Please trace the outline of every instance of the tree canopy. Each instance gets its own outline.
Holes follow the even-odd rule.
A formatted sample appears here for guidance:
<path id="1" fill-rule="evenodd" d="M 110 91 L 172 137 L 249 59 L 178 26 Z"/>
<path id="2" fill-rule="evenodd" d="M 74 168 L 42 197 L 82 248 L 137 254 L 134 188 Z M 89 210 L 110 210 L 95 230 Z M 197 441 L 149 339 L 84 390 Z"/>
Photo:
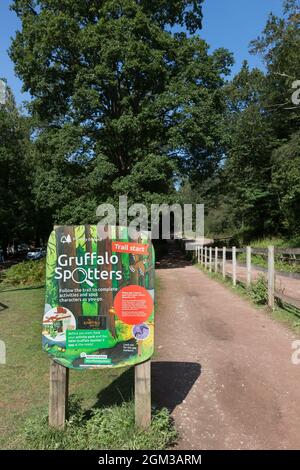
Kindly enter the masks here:
<path id="1" fill-rule="evenodd" d="M 30 145 L 29 132 L 29 126 L 26 118 L 21 115 L 16 107 L 15 101 L 10 89 L 7 87 L 7 98 L 4 104 L 0 104 L 0 133 L 1 137 L 0 144 L 0 224 L 1 228 L 0 235 L 0 246 L 7 247 L 8 243 L 15 239 L 30 238 L 35 238 L 37 224 L 36 226 L 35 210 L 32 193 L 32 177 L 28 158 Z"/>
<path id="2" fill-rule="evenodd" d="M 299 177 L 297 168 L 299 163 L 299 130 L 300 106 L 293 103 L 294 83 L 300 76 L 299 52 L 300 48 L 300 1 L 289 0 L 284 2 L 283 18 L 279 18 L 271 14 L 261 36 L 250 44 L 252 53 L 261 54 L 266 67 L 265 73 L 257 69 L 250 70 L 246 61 L 239 73 L 226 87 L 227 97 L 227 120 L 229 137 L 225 154 L 224 165 L 220 170 L 221 174 L 218 203 L 224 206 L 223 217 L 227 219 L 223 224 L 230 233 L 239 233 L 244 240 L 253 238 L 280 234 L 290 236 L 299 233 Z"/>
<path id="3" fill-rule="evenodd" d="M 175 198 L 174 179 L 183 172 L 212 171 L 221 155 L 220 143 L 221 137 L 220 124 L 225 107 L 223 88 L 224 78 L 233 60 L 228 51 L 221 49 L 210 54 L 206 43 L 195 32 L 201 28 L 202 14 L 201 1 L 69 0 L 15 0 L 12 7 L 22 21 L 22 29 L 16 35 L 11 47 L 11 56 L 15 63 L 17 73 L 32 96 L 30 109 L 37 122 L 35 149 L 36 184 L 34 190 L 39 206 L 51 209 L 55 221 L 64 222 L 92 221 L 95 217 L 95 208 L 102 202 L 115 200 L 119 195 L 125 194 L 134 202 L 167 202 Z"/>
<path id="4" fill-rule="evenodd" d="M 10 52 L 17 73 L 31 97 L 26 118 L 20 114 L 12 103 L 9 108 L 0 107 L 0 124 L 4 137 L 0 150 L 1 180 L 1 205 L 0 218 L 9 238 L 16 232 L 28 237 L 35 233 L 46 234 L 53 223 L 96 222 L 96 207 L 103 202 L 116 202 L 119 196 L 127 195 L 130 202 L 158 203 L 165 202 L 204 202 L 206 206 L 208 231 L 212 234 L 239 235 L 243 241 L 256 237 L 280 234 L 289 236 L 300 232 L 299 128 L 300 104 L 292 96 L 300 97 L 300 63 L 298 59 L 300 47 L 300 0 L 284 0 L 282 18 L 270 15 L 261 36 L 250 43 L 251 53 L 261 55 L 266 70 L 250 69 L 246 60 L 237 76 L 228 79 L 234 56 L 223 48 L 211 52 L 209 46 L 201 37 L 202 15 L 202 0 L 14 0 L 11 7 L 19 17 L 21 26 L 11 44 Z"/>

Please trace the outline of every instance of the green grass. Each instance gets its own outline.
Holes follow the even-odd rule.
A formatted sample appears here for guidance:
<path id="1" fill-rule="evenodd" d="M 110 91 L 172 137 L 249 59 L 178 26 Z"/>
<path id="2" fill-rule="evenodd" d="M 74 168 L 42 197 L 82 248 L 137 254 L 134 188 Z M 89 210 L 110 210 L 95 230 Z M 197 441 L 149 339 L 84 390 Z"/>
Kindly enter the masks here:
<path id="1" fill-rule="evenodd" d="M 0 339 L 6 343 L 7 365 L 0 365 L 1 396 L 0 401 L 0 449 L 11 449 L 31 447 L 34 445 L 28 439 L 28 429 L 40 435 L 42 427 L 46 440 L 44 446 L 51 446 L 53 442 L 45 422 L 48 405 L 49 367 L 49 359 L 46 353 L 41 350 L 41 326 L 45 292 L 43 287 L 35 288 L 24 287 L 19 289 L 13 288 L 0 292 Z M 96 413 L 93 411 L 88 414 L 95 417 L 79 424 L 78 433 L 83 436 L 85 428 L 94 426 L 99 417 L 106 413 L 108 417 L 114 416 L 114 420 L 125 419 L 132 424 L 133 416 L 132 404 L 133 392 L 133 368 L 128 368 L 98 370 L 70 371 L 70 395 L 75 393 L 82 397 L 82 406 L 84 410 L 102 410 Z M 128 435 L 128 439 L 123 445 L 134 446 L 154 445 L 153 449 L 168 445 L 174 440 L 174 430 L 170 424 L 166 424 L 166 411 L 154 415 L 151 429 L 147 435 L 141 435 L 136 431 Z M 71 448 L 72 444 L 69 440 L 70 435 L 74 432 L 74 425 L 69 425 L 64 438 L 61 433 L 58 442 L 64 441 L 66 448 Z M 125 421 L 122 429 L 124 440 L 129 430 Z M 81 449 L 85 445 L 85 441 L 74 442 L 74 450 L 77 443 Z M 42 440 L 36 440 L 39 448 L 43 446 Z M 121 444 L 116 438 L 115 442 L 116 448 Z M 110 418 L 105 421 L 109 429 Z M 94 441 L 90 440 L 89 445 L 96 445 Z M 152 429 L 156 437 L 155 441 L 152 433 Z M 113 441 L 108 445 L 114 446 Z"/>
<path id="2" fill-rule="evenodd" d="M 278 256 L 275 255 L 275 267 L 276 271 L 279 271 L 296 273 L 300 272 L 300 265 L 293 262 L 289 263 L 281 260 Z M 268 264 L 267 256 L 252 254 L 251 259 L 252 265 L 260 266 L 264 268 L 267 268 Z M 246 253 L 240 253 L 237 258 L 240 263 L 246 263 Z"/>
<path id="3" fill-rule="evenodd" d="M 273 310 L 263 303 L 261 301 L 264 294 L 264 289 L 261 284 L 261 279 L 259 282 L 252 285 L 251 289 L 247 289 L 243 284 L 238 282 L 235 288 L 232 284 L 232 279 L 227 276 L 224 280 L 221 274 L 207 271 L 201 264 L 197 263 L 196 267 L 207 274 L 208 276 L 229 288 L 233 292 L 248 301 L 257 309 L 272 317 L 275 320 L 283 324 L 297 334 L 300 334 L 300 314 L 298 310 L 290 306 L 284 308 L 277 304 Z"/>
<path id="4" fill-rule="evenodd" d="M 253 240 L 247 244 L 255 249 L 266 249 L 270 246 L 275 246 L 275 248 L 300 248 L 300 236 L 289 239 L 280 238 L 276 237 Z M 275 256 L 275 269 L 278 271 L 292 272 L 296 273 L 300 273 L 300 265 L 293 262 L 282 261 L 279 256 Z M 267 256 L 259 255 L 252 254 L 252 264 L 266 268 L 267 268 Z M 238 255 L 238 261 L 242 263 L 246 263 L 246 253 L 242 253 Z"/>
<path id="5" fill-rule="evenodd" d="M 77 449 L 85 450 L 96 449 L 110 450 L 119 449 L 125 450 L 146 449 L 153 449 L 157 450 L 167 448 L 177 437 L 166 409 L 154 412 L 152 419 L 152 426 L 146 431 L 140 431 L 135 427 L 134 408 L 133 402 L 124 402 L 120 405 L 116 405 L 104 408 L 95 408 L 86 413 L 78 399 L 69 407 L 72 409 L 70 417 L 66 424 L 66 431 L 60 432 L 50 429 L 47 424 L 47 416 L 36 416 L 27 421 L 24 428 L 22 445 L 28 449 L 38 449 L 42 450 L 49 449 L 62 449 L 66 450 Z"/>
<path id="6" fill-rule="evenodd" d="M 266 248 L 271 245 L 272 245 L 278 248 L 296 248 L 300 247 L 300 236 L 296 236 L 298 237 L 290 238 L 282 238 L 276 237 L 260 239 L 254 240 L 247 244 L 255 248 Z"/>

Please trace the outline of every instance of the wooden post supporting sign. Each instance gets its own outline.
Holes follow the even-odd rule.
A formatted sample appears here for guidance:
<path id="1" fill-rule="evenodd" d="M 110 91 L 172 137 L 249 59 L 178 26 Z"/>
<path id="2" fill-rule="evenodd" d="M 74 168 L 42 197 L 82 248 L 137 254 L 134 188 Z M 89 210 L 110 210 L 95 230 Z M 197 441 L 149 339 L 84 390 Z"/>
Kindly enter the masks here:
<path id="1" fill-rule="evenodd" d="M 135 422 L 137 427 L 141 429 L 146 429 L 150 426 L 151 422 L 151 362 L 149 359 L 148 361 L 135 365 Z"/>
<path id="2" fill-rule="evenodd" d="M 69 369 L 59 364 L 53 360 L 51 360 L 50 367 L 50 382 L 49 405 L 49 425 L 57 429 L 63 430 L 65 426 L 65 422 L 67 415 L 68 393 Z"/>
<path id="3" fill-rule="evenodd" d="M 50 367 L 50 382 L 49 405 L 49 426 L 53 427 L 59 430 L 63 430 L 65 426 L 65 422 L 67 417 L 68 395 L 69 369 L 59 364 L 53 360 L 51 360 Z M 148 428 L 151 424 L 151 361 L 149 360 L 143 363 L 135 365 L 135 422 L 137 427 L 144 430 Z"/>

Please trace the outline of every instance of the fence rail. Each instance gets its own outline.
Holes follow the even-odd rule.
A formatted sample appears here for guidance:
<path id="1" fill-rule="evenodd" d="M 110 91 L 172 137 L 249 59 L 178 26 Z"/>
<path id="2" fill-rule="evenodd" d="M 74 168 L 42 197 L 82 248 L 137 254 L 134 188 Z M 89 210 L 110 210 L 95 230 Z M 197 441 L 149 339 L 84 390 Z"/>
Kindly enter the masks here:
<path id="1" fill-rule="evenodd" d="M 296 259 L 296 255 L 300 255 L 300 248 L 292 249 L 282 249 L 271 246 L 265 249 L 256 249 L 249 246 L 245 248 L 227 247 L 222 248 L 218 247 L 199 245 L 195 242 L 195 258 L 204 268 L 210 272 L 221 273 L 224 279 L 227 277 L 231 278 L 234 287 L 237 283 L 244 284 L 248 289 L 253 281 L 253 268 L 257 271 L 262 271 L 262 275 L 266 275 L 267 280 L 268 298 L 268 306 L 273 309 L 275 305 L 275 300 L 279 301 L 283 304 L 288 304 L 296 309 L 300 310 L 300 283 L 298 288 L 299 292 L 299 299 L 294 298 L 283 290 L 281 292 L 276 289 L 276 276 L 284 276 L 287 274 L 275 270 L 275 261 L 276 255 L 284 256 L 293 256 L 293 261 L 300 261 Z M 267 269 L 260 268 L 252 264 L 252 255 L 261 254 L 267 258 Z M 243 266 L 237 262 L 237 254 L 246 253 L 245 273 L 244 280 L 241 280 L 238 275 L 238 268 Z M 294 277 L 293 282 L 299 279 L 299 275 Z M 227 268 L 229 264 L 231 273 Z M 230 258 L 228 260 L 228 253 Z"/>
<path id="2" fill-rule="evenodd" d="M 296 255 L 300 256 L 300 248 L 287 249 L 285 248 L 276 248 L 276 253 L 279 254 L 283 255 L 292 256 Z M 253 254 L 266 255 L 268 254 L 268 248 L 252 248 L 252 252 Z M 247 247 L 245 248 L 236 248 L 236 252 L 239 253 L 244 253 L 247 251 Z M 231 252 L 234 247 L 230 248 L 226 248 L 227 252 Z"/>

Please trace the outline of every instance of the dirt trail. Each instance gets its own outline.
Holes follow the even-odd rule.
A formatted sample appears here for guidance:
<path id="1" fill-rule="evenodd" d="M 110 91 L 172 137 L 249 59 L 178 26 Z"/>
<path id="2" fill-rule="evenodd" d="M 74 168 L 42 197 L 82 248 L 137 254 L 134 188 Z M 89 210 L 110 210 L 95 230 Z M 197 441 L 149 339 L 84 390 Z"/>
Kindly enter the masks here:
<path id="1" fill-rule="evenodd" d="M 156 272 L 162 284 L 158 296 L 158 305 L 156 329 L 156 356 L 153 363 L 153 398 L 156 403 L 170 408 L 181 437 L 177 449 L 300 449 L 300 409 L 299 405 L 300 367 L 292 364 L 291 359 L 294 335 L 263 312 L 257 310 L 235 294 L 180 258 L 177 253 L 171 253 Z"/>

